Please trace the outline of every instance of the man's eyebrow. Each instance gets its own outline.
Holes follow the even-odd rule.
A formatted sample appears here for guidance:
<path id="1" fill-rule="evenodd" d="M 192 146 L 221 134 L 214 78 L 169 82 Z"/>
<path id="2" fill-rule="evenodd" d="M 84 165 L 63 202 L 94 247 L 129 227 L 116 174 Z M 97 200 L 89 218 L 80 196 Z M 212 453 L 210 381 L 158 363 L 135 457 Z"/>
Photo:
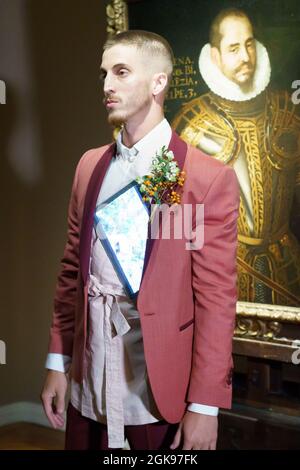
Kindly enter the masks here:
<path id="1" fill-rule="evenodd" d="M 113 69 L 120 68 L 129 68 L 129 67 L 127 64 L 123 63 L 119 63 L 117 64 L 116 64 L 112 67 Z M 101 73 L 105 73 L 107 72 L 105 68 L 104 67 L 100 67 L 100 71 Z"/>
<path id="2" fill-rule="evenodd" d="M 241 44 L 239 43 L 232 43 L 234 44 L 229 44 L 228 46 L 229 48 L 233 48 L 238 46 Z M 245 42 L 247 43 L 254 40 L 254 37 L 249 37 Z"/>
<path id="3" fill-rule="evenodd" d="M 115 68 L 124 68 L 122 67 L 126 68 L 130 68 L 129 67 L 127 64 L 123 63 L 118 63 L 120 64 L 116 64 L 112 67 Z"/>

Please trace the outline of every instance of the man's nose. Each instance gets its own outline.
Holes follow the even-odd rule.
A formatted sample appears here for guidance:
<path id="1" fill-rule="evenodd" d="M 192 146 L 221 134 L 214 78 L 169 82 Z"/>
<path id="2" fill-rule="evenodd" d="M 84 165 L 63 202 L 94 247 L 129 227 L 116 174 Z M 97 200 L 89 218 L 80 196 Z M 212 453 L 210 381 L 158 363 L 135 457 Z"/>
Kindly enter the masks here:
<path id="1" fill-rule="evenodd" d="M 114 82 L 113 77 L 109 74 L 107 73 L 106 77 L 105 77 L 103 86 L 103 90 L 105 94 L 109 94 L 115 91 L 114 88 Z"/>
<path id="2" fill-rule="evenodd" d="M 249 60 L 249 54 L 246 47 L 242 47 L 240 50 L 240 56 L 242 61 L 244 62 L 248 62 Z"/>

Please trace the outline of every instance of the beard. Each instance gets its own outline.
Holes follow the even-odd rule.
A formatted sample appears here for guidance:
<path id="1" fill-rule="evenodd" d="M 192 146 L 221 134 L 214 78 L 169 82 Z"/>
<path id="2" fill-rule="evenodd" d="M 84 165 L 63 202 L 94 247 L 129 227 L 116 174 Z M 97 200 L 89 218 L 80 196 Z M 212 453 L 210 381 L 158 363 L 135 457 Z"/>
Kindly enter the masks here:
<path id="1" fill-rule="evenodd" d="M 240 87 L 243 92 L 246 93 L 250 92 L 253 88 L 253 76 L 246 81 L 242 83 L 239 84 Z"/>
<path id="2" fill-rule="evenodd" d="M 234 81 L 239 87 L 240 87 L 243 92 L 248 92 L 252 90 L 254 79 L 255 67 L 249 64 L 248 69 L 248 76 L 247 78 L 243 80 L 239 80 L 237 76 Z M 245 66 L 245 64 L 244 64 L 238 68 L 234 74 L 238 74 L 241 70 L 242 71 Z"/>
<path id="3" fill-rule="evenodd" d="M 139 95 L 133 98 L 129 99 L 125 101 L 119 101 L 118 105 L 124 109 L 114 109 L 108 110 L 108 123 L 113 126 L 118 127 L 126 124 L 129 119 L 137 115 L 142 115 L 143 111 L 147 111 L 151 103 L 151 97 L 148 92 L 145 86 L 144 90 L 142 89 Z"/>
<path id="4" fill-rule="evenodd" d="M 117 112 L 118 111 L 113 111 L 108 114 L 108 123 L 113 126 L 115 127 L 119 127 L 123 125 L 124 124 L 126 120 L 126 116 L 125 113 Z"/>
<path id="5" fill-rule="evenodd" d="M 254 73 L 252 73 L 248 78 L 243 81 L 237 80 L 235 80 L 235 83 L 240 87 L 242 91 L 246 93 L 251 91 L 253 87 L 254 81 Z"/>

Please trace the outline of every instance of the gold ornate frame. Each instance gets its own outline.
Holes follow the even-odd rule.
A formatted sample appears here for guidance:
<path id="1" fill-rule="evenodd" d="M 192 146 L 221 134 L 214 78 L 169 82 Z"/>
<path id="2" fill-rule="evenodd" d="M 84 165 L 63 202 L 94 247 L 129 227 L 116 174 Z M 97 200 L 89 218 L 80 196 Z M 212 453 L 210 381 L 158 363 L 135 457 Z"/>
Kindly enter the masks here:
<path id="1" fill-rule="evenodd" d="M 234 352 L 238 354 L 244 354 L 262 357 L 272 359 L 280 359 L 285 362 L 291 362 L 291 358 L 294 351 L 299 348 L 300 332 L 300 308 L 284 306 L 252 303 L 239 301 L 237 304 L 237 317 L 234 341 Z M 106 7 L 107 23 L 107 33 L 108 37 L 128 29 L 128 6 L 126 0 L 110 0 Z M 286 325 L 294 326 L 286 331 Z"/>
<path id="2" fill-rule="evenodd" d="M 122 0 L 111 0 L 106 7 L 107 23 L 107 33 L 108 37 L 128 29 L 128 10 L 126 1 Z"/>

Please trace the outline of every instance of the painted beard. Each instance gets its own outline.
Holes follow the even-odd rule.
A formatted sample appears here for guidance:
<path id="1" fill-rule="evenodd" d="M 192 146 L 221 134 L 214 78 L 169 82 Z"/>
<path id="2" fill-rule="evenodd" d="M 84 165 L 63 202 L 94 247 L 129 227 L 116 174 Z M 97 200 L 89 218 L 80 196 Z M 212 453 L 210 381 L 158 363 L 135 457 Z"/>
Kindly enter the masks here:
<path id="1" fill-rule="evenodd" d="M 248 92 L 252 89 L 253 85 L 254 78 L 255 66 L 243 64 L 236 70 L 235 74 L 236 78 L 234 81 L 244 92 Z M 247 65 L 247 72 L 248 76 L 242 81 L 238 79 L 238 77 L 239 73 L 243 71 Z"/>
<path id="2" fill-rule="evenodd" d="M 253 73 L 252 75 L 248 77 L 245 81 L 241 82 L 242 81 L 236 81 L 236 82 L 242 91 L 242 92 L 246 93 L 250 92 L 253 88 L 254 81 L 253 78 Z"/>
<path id="3" fill-rule="evenodd" d="M 239 85 L 243 93 L 250 93 L 253 88 L 253 77 L 251 77 L 245 82 Z"/>

